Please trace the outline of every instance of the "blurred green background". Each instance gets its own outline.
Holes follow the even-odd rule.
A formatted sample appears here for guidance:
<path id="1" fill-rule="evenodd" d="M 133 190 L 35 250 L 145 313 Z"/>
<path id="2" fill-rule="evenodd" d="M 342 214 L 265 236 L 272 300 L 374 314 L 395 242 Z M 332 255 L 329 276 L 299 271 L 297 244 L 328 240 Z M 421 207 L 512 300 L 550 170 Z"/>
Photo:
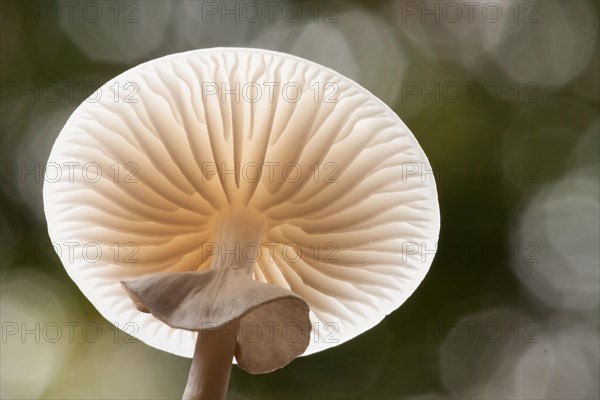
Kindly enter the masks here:
<path id="1" fill-rule="evenodd" d="M 43 172 L 52 144 L 69 115 L 86 97 L 112 77 L 144 61 L 179 51 L 220 46 L 260 47 L 292 53 L 330 67 L 360 83 L 388 104 L 408 125 L 428 155 L 437 181 L 442 221 L 438 253 L 427 277 L 412 297 L 376 327 L 341 346 L 297 360 L 282 370 L 254 377 L 234 366 L 228 397 L 237 399 L 280 398 L 541 399 L 597 399 L 600 395 L 599 310 L 600 298 L 599 231 L 599 3 L 595 1 L 434 1 L 179 2 L 157 1 L 129 1 L 1 2 L 1 226 L 1 398 L 6 399 L 155 399 L 181 398 L 191 360 L 159 351 L 131 338 L 102 318 L 67 276 L 48 239 L 41 200 Z"/>

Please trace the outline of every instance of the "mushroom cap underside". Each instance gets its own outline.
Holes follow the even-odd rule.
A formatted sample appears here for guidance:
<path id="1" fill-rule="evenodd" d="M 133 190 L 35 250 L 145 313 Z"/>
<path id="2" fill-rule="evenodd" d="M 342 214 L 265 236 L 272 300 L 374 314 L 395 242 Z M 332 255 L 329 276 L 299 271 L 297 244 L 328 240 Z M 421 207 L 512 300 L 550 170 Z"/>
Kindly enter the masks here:
<path id="1" fill-rule="evenodd" d="M 260 240 L 255 244 L 263 256 L 254 261 L 252 279 L 290 290 L 309 304 L 313 331 L 306 355 L 344 342 L 372 327 L 398 307 L 412 294 L 427 272 L 434 256 L 440 221 L 436 187 L 427 158 L 411 132 L 392 110 L 358 84 L 327 68 L 287 54 L 255 49 L 215 48 L 176 54 L 143 63 L 106 83 L 74 112 L 56 140 L 48 162 L 63 168 L 61 177 L 44 183 L 44 206 L 51 240 L 62 249 L 60 257 L 68 273 L 103 316 L 150 345 L 183 356 L 192 357 L 197 333 L 172 327 L 151 314 L 138 312 L 119 282 L 165 272 L 207 271 L 214 257 L 214 231 L 220 217 L 232 208 L 242 208 L 259 218 L 263 227 Z"/>

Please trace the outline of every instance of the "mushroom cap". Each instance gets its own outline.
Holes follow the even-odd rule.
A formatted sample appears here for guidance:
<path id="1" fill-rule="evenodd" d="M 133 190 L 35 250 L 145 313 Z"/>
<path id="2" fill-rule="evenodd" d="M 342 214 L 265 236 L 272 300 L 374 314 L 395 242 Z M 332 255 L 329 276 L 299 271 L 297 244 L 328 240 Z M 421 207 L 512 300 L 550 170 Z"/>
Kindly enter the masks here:
<path id="1" fill-rule="evenodd" d="M 436 187 L 429 162 L 412 133 L 389 107 L 356 83 L 327 68 L 292 55 L 258 49 L 216 48 L 174 54 L 141 64 L 106 83 L 74 112 L 56 140 L 48 162 L 64 167 L 60 180 L 44 183 L 44 207 L 51 240 L 62 249 L 59 255 L 67 272 L 103 316 L 136 337 L 154 347 L 191 358 L 198 333 L 169 326 L 151 314 L 139 312 L 119 282 L 165 272 L 208 271 L 212 259 L 204 244 L 213 242 L 216 220 L 233 207 L 244 209 L 261 219 L 261 255 L 253 266 L 252 279 L 288 289 L 308 303 L 314 334 L 305 355 L 345 342 L 372 327 L 397 308 L 413 293 L 428 271 L 434 256 L 440 223 Z"/>

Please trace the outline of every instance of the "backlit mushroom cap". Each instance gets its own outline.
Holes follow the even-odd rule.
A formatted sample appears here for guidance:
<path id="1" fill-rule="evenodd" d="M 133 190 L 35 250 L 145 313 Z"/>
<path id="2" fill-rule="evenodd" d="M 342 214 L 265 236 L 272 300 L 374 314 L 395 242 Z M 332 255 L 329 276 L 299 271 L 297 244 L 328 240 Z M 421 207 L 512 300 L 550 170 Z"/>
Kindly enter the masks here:
<path id="1" fill-rule="evenodd" d="M 197 334 L 159 314 L 168 297 L 153 303 L 156 294 L 132 303 L 149 285 L 169 272 L 182 272 L 179 285 L 195 286 L 193 272 L 224 273 L 208 269 L 226 251 L 205 245 L 219 243 L 220 230 L 229 216 L 244 215 L 248 226 L 256 225 L 251 251 L 259 252 L 248 267 L 255 281 L 291 291 L 290 304 L 301 298 L 309 305 L 313 336 L 305 355 L 342 343 L 375 325 L 411 295 L 427 273 L 432 260 L 440 226 L 436 188 L 427 158 L 411 132 L 392 110 L 356 83 L 327 68 L 288 54 L 254 49 L 215 48 L 171 55 L 139 65 L 110 81 L 73 113 L 54 145 L 49 161 L 64 167 L 60 181 L 44 183 L 44 200 L 49 232 L 53 242 L 75 250 L 62 252 L 61 259 L 68 273 L 104 317 L 123 328 L 128 322 L 128 333 L 157 348 L 191 358 Z M 236 302 L 236 288 L 224 290 Z M 135 281 L 124 291 L 119 282 Z"/>

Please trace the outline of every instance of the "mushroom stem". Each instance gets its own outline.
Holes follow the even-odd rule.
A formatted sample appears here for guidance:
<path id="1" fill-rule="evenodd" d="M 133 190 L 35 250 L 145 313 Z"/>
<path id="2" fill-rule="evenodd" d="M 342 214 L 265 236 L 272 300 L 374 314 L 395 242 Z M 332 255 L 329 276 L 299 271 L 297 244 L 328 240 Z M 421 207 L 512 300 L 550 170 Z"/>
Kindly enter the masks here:
<path id="1" fill-rule="evenodd" d="M 213 254 L 210 269 L 229 268 L 243 268 L 246 272 L 248 276 L 251 276 L 253 267 L 256 261 L 258 254 L 257 250 L 261 241 L 261 237 L 262 225 L 260 219 L 252 213 L 243 209 L 235 208 L 220 216 L 215 224 L 213 241 L 218 245 L 217 251 Z"/>
<path id="2" fill-rule="evenodd" d="M 199 331 L 194 354 L 182 400 L 225 399 L 231 372 L 233 358 L 237 340 L 238 320 L 227 323 L 218 329 L 203 330 Z"/>

